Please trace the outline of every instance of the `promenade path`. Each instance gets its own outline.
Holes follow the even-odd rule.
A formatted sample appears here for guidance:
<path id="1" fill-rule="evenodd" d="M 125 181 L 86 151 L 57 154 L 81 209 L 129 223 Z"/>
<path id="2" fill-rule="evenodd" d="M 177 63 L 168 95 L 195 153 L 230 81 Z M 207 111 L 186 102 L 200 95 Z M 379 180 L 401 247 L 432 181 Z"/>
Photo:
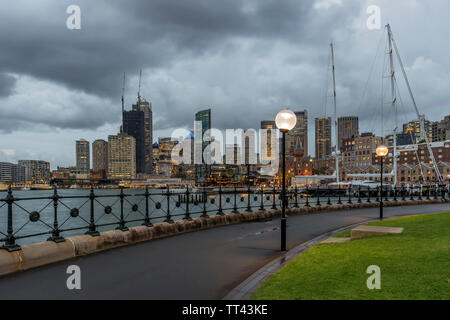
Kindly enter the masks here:
<path id="1" fill-rule="evenodd" d="M 226 226 L 123 247 L 46 266 L 10 275 L 0 278 L 0 299 L 221 299 L 232 289 L 264 265 L 280 255 L 279 249 L 280 243 L 279 218 L 266 222 L 257 222 Z M 378 218 L 378 208 L 369 208 L 346 211 L 335 211 L 289 217 L 287 223 L 288 249 L 300 244 L 327 232 L 346 226 Z M 385 207 L 385 217 L 450 211 L 449 203 L 416 206 L 392 207 Z M 81 290 L 67 290 L 66 281 L 69 276 L 66 272 L 67 266 L 76 264 L 81 267 Z"/>

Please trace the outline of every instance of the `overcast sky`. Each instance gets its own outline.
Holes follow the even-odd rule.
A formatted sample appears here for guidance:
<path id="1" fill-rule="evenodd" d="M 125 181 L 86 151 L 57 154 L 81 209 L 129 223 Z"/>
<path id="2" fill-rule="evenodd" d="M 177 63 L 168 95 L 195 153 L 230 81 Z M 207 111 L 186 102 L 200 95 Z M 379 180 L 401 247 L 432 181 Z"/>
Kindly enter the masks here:
<path id="1" fill-rule="evenodd" d="M 413 0 L 383 1 L 321 0 L 315 1 L 293 0 L 176 0 L 119 1 L 3 0 L 0 16 L 0 161 L 16 161 L 20 159 L 43 159 L 51 162 L 53 167 L 75 165 L 75 140 L 81 138 L 92 141 L 118 132 L 121 120 L 121 92 L 123 71 L 127 74 L 125 100 L 127 109 L 136 100 L 139 68 L 143 69 L 141 95 L 153 103 L 154 138 L 170 135 L 173 129 L 181 127 L 192 128 L 194 112 L 207 107 L 212 107 L 212 125 L 216 128 L 259 128 L 261 120 L 272 120 L 281 108 L 286 106 L 294 110 L 308 109 L 309 115 L 309 154 L 314 152 L 314 117 L 333 114 L 330 96 L 329 43 L 333 39 L 335 46 L 338 115 L 356 115 L 360 117 L 360 131 L 374 131 L 378 134 L 389 134 L 392 127 L 388 85 L 383 79 L 386 74 L 386 22 L 391 24 L 420 110 L 430 120 L 439 120 L 450 113 L 450 26 L 448 20 L 449 0 L 417 1 Z M 396 70 L 401 98 L 398 111 L 400 123 L 413 120 L 415 116 L 399 70 Z M 81 30 L 71 30 L 66 27 L 67 7 L 76 3 L 81 9 Z M 381 7 L 381 30 L 368 30 L 366 23 L 369 16 L 366 11 L 369 4 Z"/>

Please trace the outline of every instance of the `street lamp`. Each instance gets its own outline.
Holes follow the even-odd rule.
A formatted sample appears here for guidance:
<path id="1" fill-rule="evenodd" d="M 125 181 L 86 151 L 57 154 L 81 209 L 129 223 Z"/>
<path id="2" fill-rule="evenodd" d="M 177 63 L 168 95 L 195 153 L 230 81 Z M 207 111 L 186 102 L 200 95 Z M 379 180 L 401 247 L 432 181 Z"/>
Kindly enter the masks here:
<path id="1" fill-rule="evenodd" d="M 376 155 L 380 158 L 381 167 L 380 176 L 381 174 L 380 185 L 380 210 L 379 217 L 380 215 L 380 220 L 383 220 L 383 193 L 382 195 L 383 187 L 383 161 L 384 157 L 386 157 L 388 153 L 388 149 L 386 146 L 382 145 L 381 145 L 377 147 L 376 151 Z"/>
<path id="2" fill-rule="evenodd" d="M 279 112 L 276 117 L 275 122 L 277 127 L 282 133 L 282 192 L 281 196 L 282 206 L 281 231 L 281 251 L 286 251 L 286 217 L 285 213 L 286 207 L 286 195 L 285 197 L 286 189 L 286 185 L 285 181 L 286 179 L 285 164 L 286 160 L 285 153 L 285 139 L 286 133 L 293 129 L 295 127 L 297 120 L 296 115 L 290 110 L 286 109 Z"/>

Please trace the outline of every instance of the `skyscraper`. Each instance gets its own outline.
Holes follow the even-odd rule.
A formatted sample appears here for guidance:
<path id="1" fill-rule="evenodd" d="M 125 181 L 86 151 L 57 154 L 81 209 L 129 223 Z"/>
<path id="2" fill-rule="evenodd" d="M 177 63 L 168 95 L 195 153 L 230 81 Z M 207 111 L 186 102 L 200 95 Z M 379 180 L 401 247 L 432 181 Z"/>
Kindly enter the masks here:
<path id="1" fill-rule="evenodd" d="M 300 111 L 294 112 L 297 118 L 297 121 L 295 126 L 292 130 L 288 132 L 286 139 L 287 141 L 286 150 L 288 154 L 294 156 L 299 157 L 308 156 L 308 115 L 307 110 Z"/>
<path id="2" fill-rule="evenodd" d="M 326 116 L 320 117 L 315 119 L 315 151 L 316 159 L 322 159 L 327 157 L 331 155 L 331 118 Z"/>
<path id="3" fill-rule="evenodd" d="M 260 159 L 263 164 L 266 164 L 272 160 L 277 156 L 277 152 L 278 148 L 272 144 L 276 139 L 274 138 L 276 134 L 276 125 L 275 121 L 271 120 L 266 120 L 261 122 L 261 129 L 263 130 L 261 133 L 261 152 Z"/>
<path id="4" fill-rule="evenodd" d="M 90 143 L 84 139 L 81 139 L 76 141 L 76 165 L 77 171 L 81 174 L 89 174 L 90 170 Z"/>
<path id="5" fill-rule="evenodd" d="M 211 109 L 207 109 L 197 112 L 195 115 L 195 121 L 199 121 L 201 122 L 201 126 L 202 140 L 204 136 L 205 138 L 205 132 L 206 134 L 207 130 L 211 129 Z M 202 144 L 203 146 L 203 150 L 205 149 L 209 142 L 203 140 Z"/>
<path id="6" fill-rule="evenodd" d="M 108 138 L 108 178 L 113 180 L 130 179 L 134 179 L 136 176 L 136 142 L 135 138 L 122 132 L 117 135 L 110 135 Z"/>
<path id="7" fill-rule="evenodd" d="M 211 109 L 207 109 L 199 111 L 195 115 L 195 121 L 201 123 L 201 128 L 194 128 L 194 135 L 201 135 L 201 139 L 196 141 L 202 140 L 201 147 L 194 142 L 194 157 L 196 161 L 202 161 L 201 165 L 197 163 L 195 167 L 195 178 L 196 182 L 205 182 L 207 177 L 210 173 L 210 166 L 204 164 L 202 155 L 210 140 L 210 136 L 206 133 L 211 127 Z"/>
<path id="8" fill-rule="evenodd" d="M 136 149 L 136 169 L 137 173 L 146 173 L 146 148 L 145 141 L 146 137 L 145 128 L 145 113 L 137 108 L 137 105 L 133 105 L 133 109 L 130 111 L 123 111 L 123 132 L 126 134 L 135 138 Z"/>
<path id="9" fill-rule="evenodd" d="M 104 140 L 98 139 L 100 140 L 95 140 L 92 145 L 93 163 L 93 172 L 98 173 L 104 176 L 107 174 L 108 170 L 108 142 Z"/>
<path id="10" fill-rule="evenodd" d="M 358 136 L 359 132 L 359 122 L 358 117 L 354 116 L 345 116 L 347 117 L 342 117 L 338 118 L 338 149 L 342 151 L 343 147 L 343 143 L 345 139 L 346 140 L 354 138 Z"/>
<path id="11" fill-rule="evenodd" d="M 152 157 L 153 151 L 153 125 L 152 118 L 153 120 L 152 111 L 152 107 L 151 102 L 139 98 L 137 104 L 133 104 L 132 110 L 138 110 L 144 112 L 144 147 L 145 167 L 144 172 L 151 175 L 153 168 L 153 155 Z"/>

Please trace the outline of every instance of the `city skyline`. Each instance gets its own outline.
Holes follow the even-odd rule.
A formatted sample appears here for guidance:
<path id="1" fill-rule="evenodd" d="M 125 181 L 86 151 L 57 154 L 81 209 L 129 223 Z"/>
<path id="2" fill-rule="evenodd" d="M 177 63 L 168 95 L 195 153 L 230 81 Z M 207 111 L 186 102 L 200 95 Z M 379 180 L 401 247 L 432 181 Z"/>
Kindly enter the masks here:
<path id="1" fill-rule="evenodd" d="M 309 114 L 308 131 L 314 132 L 314 118 L 331 113 L 330 101 L 323 103 L 329 40 L 335 41 L 338 116 L 354 115 L 359 117 L 361 131 L 380 133 L 380 109 L 374 114 L 381 96 L 374 87 L 372 92 L 363 92 L 378 47 L 378 57 L 383 57 L 385 30 L 366 30 L 366 3 L 353 4 L 322 1 L 308 3 L 286 2 L 282 4 L 254 3 L 248 8 L 236 3 L 205 7 L 202 1 L 188 2 L 178 10 L 165 2 L 137 3 L 126 9 L 120 3 L 112 2 L 111 13 L 116 19 L 100 19 L 101 11 L 95 3 L 80 1 L 83 18 L 82 30 L 66 30 L 65 25 L 65 6 L 56 2 L 41 6 L 37 12 L 32 5 L 22 6 L 19 0 L 1 20 L 9 26 L 0 30 L 8 54 L 1 59 L 8 68 L 0 69 L 0 110 L 4 116 L 0 121 L 0 159 L 13 163 L 21 159 L 42 159 L 50 162 L 53 167 L 73 165 L 73 141 L 83 137 L 90 142 L 118 132 L 117 128 L 121 121 L 120 100 L 123 71 L 127 72 L 128 78 L 125 88 L 125 103 L 128 107 L 136 101 L 139 69 L 143 69 L 141 93 L 152 103 L 154 115 L 154 138 L 168 136 L 173 129 L 181 126 L 191 127 L 192 113 L 208 106 L 212 108 L 214 128 L 258 128 L 260 120 L 272 120 L 280 107 L 287 106 L 294 110 L 307 109 Z M 421 111 L 431 121 L 441 120 L 441 111 L 448 107 L 448 94 L 445 89 L 450 67 L 443 50 L 432 50 L 439 42 L 446 18 L 429 20 L 428 15 L 442 16 L 450 4 L 442 1 L 432 6 L 418 2 L 414 7 L 405 4 L 376 1 L 382 8 L 382 22 L 390 21 L 397 36 L 407 71 Z M 127 37 L 134 20 L 140 22 L 144 18 L 138 13 L 157 5 L 166 22 L 151 16 L 137 32 L 136 37 Z M 399 122 L 405 123 L 416 119 L 405 98 L 405 106 L 399 109 Z M 82 60 L 77 50 L 53 51 L 45 47 L 46 42 L 58 47 L 78 48 L 89 55 Z M 34 57 L 15 51 L 15 43 L 33 46 Z M 136 46 L 138 36 L 145 45 L 151 40 L 141 34 L 148 31 L 154 36 L 158 45 Z M 389 106 L 385 106 L 383 136 L 390 134 Z M 25 22 L 31 16 L 39 15 L 45 9 L 46 19 L 31 25 Z M 42 45 L 29 40 L 34 29 L 42 30 Z M 105 30 L 117 29 L 116 25 L 124 25 L 113 39 L 102 37 Z M 218 16 L 213 29 L 209 23 L 197 23 L 199 17 Z M 187 18 L 178 24 L 179 13 L 184 9 L 192 12 L 193 21 Z M 308 135 L 308 154 L 314 154 L 314 136 Z M 403 22 L 402 15 L 414 13 L 415 23 Z M 381 82 L 381 72 L 377 71 L 368 86 Z M 312 39 L 305 31 L 308 26 L 317 31 Z M 99 46 L 92 47 L 91 38 L 102 39 Z M 14 40 L 5 30 L 16 28 Z M 279 22 L 280 13 L 285 13 L 285 24 Z M 101 63 L 91 64 L 100 56 L 105 57 Z M 430 79 L 444 85 L 436 87 Z M 127 19 L 128 24 L 121 24 L 121 19 Z"/>

